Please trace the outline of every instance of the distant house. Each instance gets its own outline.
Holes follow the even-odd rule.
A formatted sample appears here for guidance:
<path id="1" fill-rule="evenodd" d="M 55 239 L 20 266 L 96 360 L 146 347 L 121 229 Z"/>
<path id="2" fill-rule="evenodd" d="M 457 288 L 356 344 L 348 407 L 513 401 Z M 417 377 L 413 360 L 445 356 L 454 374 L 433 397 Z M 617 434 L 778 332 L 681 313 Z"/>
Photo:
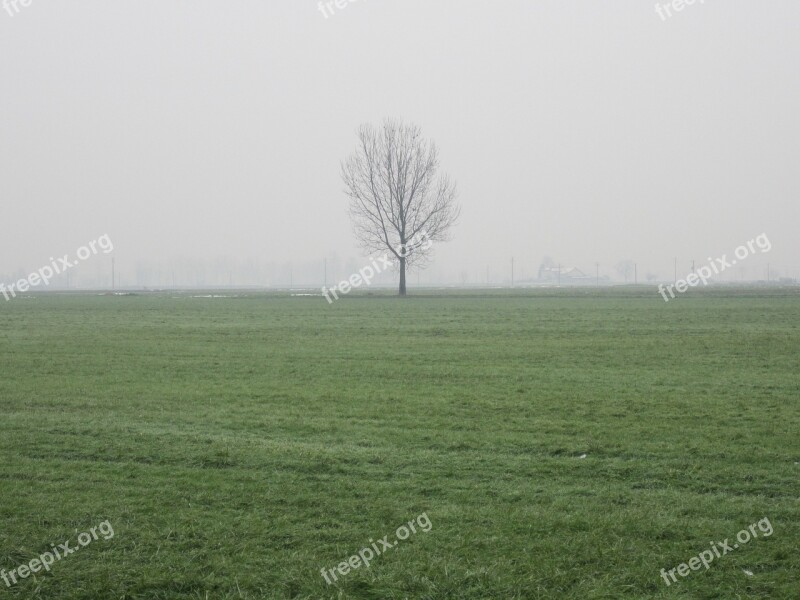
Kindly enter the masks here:
<path id="1" fill-rule="evenodd" d="M 539 270 L 539 280 L 542 282 L 553 282 L 570 283 L 593 280 L 594 278 L 575 267 L 561 266 L 546 266 L 542 264 Z"/>

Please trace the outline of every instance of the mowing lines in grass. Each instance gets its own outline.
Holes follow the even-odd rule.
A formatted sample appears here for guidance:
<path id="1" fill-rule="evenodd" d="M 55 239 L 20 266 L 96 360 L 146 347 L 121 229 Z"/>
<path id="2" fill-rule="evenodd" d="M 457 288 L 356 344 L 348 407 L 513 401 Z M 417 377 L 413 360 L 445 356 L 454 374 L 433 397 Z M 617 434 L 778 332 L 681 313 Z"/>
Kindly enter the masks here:
<path id="1" fill-rule="evenodd" d="M 329 586 L 338 579 L 335 572 L 338 571 L 343 576 L 349 573 L 351 569 L 355 570 L 363 564 L 368 567 L 374 558 L 384 552 L 397 546 L 400 540 L 407 540 L 412 533 L 416 533 L 415 520 L 411 520 L 405 525 L 400 526 L 395 533 L 397 539 L 392 543 L 388 541 L 388 534 L 376 542 L 370 538 L 371 548 L 362 548 L 357 555 L 353 555 L 346 561 L 331 569 L 321 568 L 321 574 Z M 416 524 L 426 533 L 432 529 L 432 524 L 426 513 L 423 513 L 416 518 Z M 328 577 L 329 573 L 333 577 L 333 581 Z"/>
<path id="2" fill-rule="evenodd" d="M 668 587 L 673 582 L 677 582 L 674 572 L 684 577 L 688 576 L 692 570 L 699 570 L 702 564 L 707 571 L 712 561 L 743 545 L 751 540 L 757 538 L 756 524 L 765 537 L 770 537 L 773 533 L 773 528 L 768 518 L 765 517 L 758 522 L 751 525 L 746 529 L 741 530 L 736 537 L 738 543 L 734 543 L 732 548 L 728 543 L 728 538 L 721 542 L 710 542 L 712 549 L 703 551 L 697 556 L 691 558 L 688 563 L 683 563 L 668 571 L 661 569 L 661 575 Z"/>

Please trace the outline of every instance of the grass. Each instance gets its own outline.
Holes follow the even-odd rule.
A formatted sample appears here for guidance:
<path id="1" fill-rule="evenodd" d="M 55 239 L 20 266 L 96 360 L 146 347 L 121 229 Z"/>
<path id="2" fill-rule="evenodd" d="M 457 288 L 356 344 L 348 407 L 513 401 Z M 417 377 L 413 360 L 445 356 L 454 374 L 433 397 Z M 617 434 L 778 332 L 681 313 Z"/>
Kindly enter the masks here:
<path id="1" fill-rule="evenodd" d="M 351 598 L 361 599 L 590 598 L 797 598 L 800 527 L 800 368 L 800 294 L 791 290 L 721 290 L 687 295 L 665 304 L 653 289 L 429 294 L 403 300 L 381 295 L 347 297 L 330 306 L 321 298 L 251 293 L 235 298 L 201 298 L 169 293 L 121 297 L 45 294 L 0 305 L 0 568 L 9 571 L 108 519 L 115 537 L 97 541 L 9 589 L 0 579 L 0 598 L 116 599 Z M 767 516 L 775 533 L 754 540 L 668 587 L 660 575 Z M 333 567 L 424 512 L 433 525 L 328 586 L 319 570 Z"/>

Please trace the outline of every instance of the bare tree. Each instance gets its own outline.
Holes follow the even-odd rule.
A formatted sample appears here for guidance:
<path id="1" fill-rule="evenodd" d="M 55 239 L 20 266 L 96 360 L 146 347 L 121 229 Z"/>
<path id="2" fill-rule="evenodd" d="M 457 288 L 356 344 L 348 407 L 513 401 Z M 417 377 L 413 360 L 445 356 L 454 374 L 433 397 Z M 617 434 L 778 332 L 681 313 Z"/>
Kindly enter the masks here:
<path id="1" fill-rule="evenodd" d="M 359 143 L 355 151 L 342 165 L 342 176 L 350 202 L 350 213 L 355 234 L 363 249 L 370 253 L 388 251 L 396 258 L 400 276 L 399 291 L 401 296 L 406 295 L 406 269 L 412 266 L 423 266 L 430 257 L 433 242 L 448 241 L 448 231 L 458 218 L 460 210 L 456 202 L 456 185 L 444 174 L 439 174 L 438 152 L 434 143 L 423 139 L 419 127 L 396 120 L 387 119 L 381 126 L 363 125 L 358 132 Z"/>
<path id="2" fill-rule="evenodd" d="M 617 272 L 624 277 L 626 285 L 628 283 L 628 279 L 630 275 L 634 272 L 634 261 L 626 259 L 619 262 L 615 267 Z"/>

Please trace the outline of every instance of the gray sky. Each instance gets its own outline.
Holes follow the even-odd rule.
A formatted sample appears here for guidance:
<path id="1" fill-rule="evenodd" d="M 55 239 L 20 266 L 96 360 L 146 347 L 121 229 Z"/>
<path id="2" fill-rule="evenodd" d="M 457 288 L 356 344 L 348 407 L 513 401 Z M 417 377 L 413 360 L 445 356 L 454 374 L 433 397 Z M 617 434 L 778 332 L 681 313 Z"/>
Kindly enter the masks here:
<path id="1" fill-rule="evenodd" d="M 393 115 L 417 123 L 439 146 L 443 167 L 459 184 L 462 215 L 451 243 L 438 247 L 432 272 L 445 280 L 485 278 L 487 264 L 498 279 L 514 255 L 525 276 L 531 276 L 544 255 L 591 270 L 596 260 L 608 269 L 624 257 L 636 260 L 646 270 L 671 278 L 673 255 L 685 261 L 719 256 L 763 232 L 774 245 L 770 254 L 750 259 L 755 266 L 769 262 L 800 277 L 798 218 L 800 138 L 800 4 L 793 1 L 700 0 L 664 21 L 649 1 L 550 0 L 360 0 L 324 18 L 315 0 L 183 1 L 34 0 L 13 16 L 0 9 L 0 194 L 4 235 L 0 236 L 0 274 L 34 269 L 106 233 L 113 239 L 116 259 L 123 270 L 142 261 L 249 259 L 297 264 L 319 262 L 324 256 L 361 261 L 349 225 L 338 163 L 355 148 L 357 126 Z"/>

